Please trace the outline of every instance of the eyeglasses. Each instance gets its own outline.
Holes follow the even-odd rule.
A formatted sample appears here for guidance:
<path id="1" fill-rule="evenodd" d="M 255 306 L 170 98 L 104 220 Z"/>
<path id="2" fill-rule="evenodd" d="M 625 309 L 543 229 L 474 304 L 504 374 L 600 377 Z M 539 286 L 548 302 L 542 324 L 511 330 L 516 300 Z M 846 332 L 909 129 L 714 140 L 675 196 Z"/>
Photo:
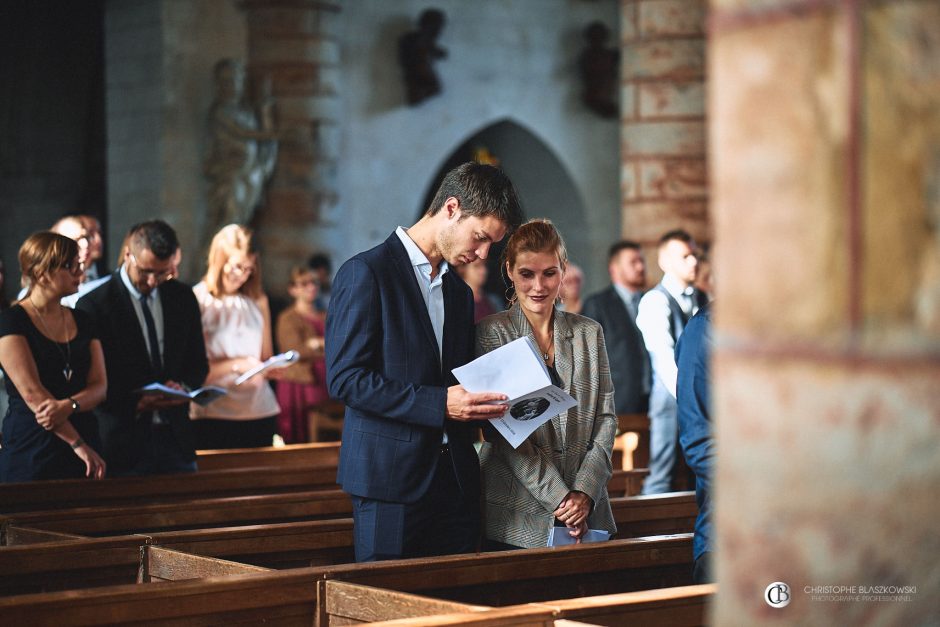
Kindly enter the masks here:
<path id="1" fill-rule="evenodd" d="M 249 274 L 255 271 L 255 265 L 251 264 L 231 264 L 227 263 L 224 267 L 225 272 L 234 274 L 238 275 L 242 275 Z"/>
<path id="2" fill-rule="evenodd" d="M 174 277 L 175 273 L 174 269 L 172 268 L 165 270 L 159 270 L 142 268 L 139 263 L 134 254 L 129 252 L 129 256 L 137 269 L 137 272 L 144 278 L 153 277 L 156 283 L 161 283 Z"/>
<path id="3" fill-rule="evenodd" d="M 72 260 L 64 264 L 60 267 L 70 273 L 75 274 L 80 274 L 84 272 L 85 268 L 85 264 L 83 262 L 79 262 L 76 258 L 76 260 Z"/>

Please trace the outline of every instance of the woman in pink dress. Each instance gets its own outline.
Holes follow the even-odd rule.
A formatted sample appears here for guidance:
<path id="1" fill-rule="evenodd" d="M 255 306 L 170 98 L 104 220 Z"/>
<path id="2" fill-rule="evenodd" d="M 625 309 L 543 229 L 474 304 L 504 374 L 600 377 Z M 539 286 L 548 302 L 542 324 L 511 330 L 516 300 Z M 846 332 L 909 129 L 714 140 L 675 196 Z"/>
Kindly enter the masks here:
<path id="1" fill-rule="evenodd" d="M 319 287 L 314 274 L 308 267 L 293 267 L 288 292 L 295 302 L 278 316 L 276 327 L 277 342 L 280 351 L 295 350 L 301 355 L 299 361 L 284 369 L 277 383 L 277 397 L 281 410 L 278 421 L 278 432 L 286 443 L 300 443 L 309 441 L 308 414 L 313 407 L 328 400 L 324 354 L 325 315 L 314 307 Z"/>

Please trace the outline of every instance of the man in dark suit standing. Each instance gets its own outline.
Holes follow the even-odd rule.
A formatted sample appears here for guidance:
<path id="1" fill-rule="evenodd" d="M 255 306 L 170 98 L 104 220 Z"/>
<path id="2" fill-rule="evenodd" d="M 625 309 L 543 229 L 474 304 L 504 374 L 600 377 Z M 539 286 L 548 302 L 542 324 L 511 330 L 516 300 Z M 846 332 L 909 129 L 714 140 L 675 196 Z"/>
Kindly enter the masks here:
<path id="1" fill-rule="evenodd" d="M 108 399 L 96 409 L 109 475 L 115 476 L 196 471 L 193 435 L 188 413 L 189 400 L 139 394 L 136 390 L 155 381 L 180 389 L 200 386 L 207 376 L 208 366 L 198 305 L 191 288 L 173 279 L 179 244 L 174 230 L 165 222 L 154 220 L 135 225 L 128 234 L 123 265 L 102 284 L 79 300 L 77 308 L 89 312 L 94 318 L 102 345 L 108 377 Z"/>
<path id="2" fill-rule="evenodd" d="M 474 351 L 473 302 L 471 290 L 450 267 L 486 257 L 491 246 L 522 221 L 519 202 L 510 180 L 495 167 L 468 162 L 447 173 L 426 214 L 410 229 L 399 228 L 383 243 L 352 258 L 341 267 L 334 280 L 326 330 L 327 381 L 331 395 L 347 404 L 337 480 L 353 500 L 355 550 L 357 562 L 475 551 L 479 535 L 479 461 L 473 445 L 478 426 L 471 422 L 501 415 L 506 409 L 504 394 L 468 392 L 454 380 L 451 370 L 472 360 Z"/>
<path id="3" fill-rule="evenodd" d="M 615 391 L 615 411 L 619 414 L 647 413 L 651 381 L 649 357 L 640 331 L 636 324 L 639 302 L 646 285 L 646 267 L 641 248 L 637 243 L 627 240 L 623 240 L 611 245 L 608 266 L 612 286 L 590 296 L 585 302 L 582 314 L 599 322 L 603 328 L 610 366 L 611 376 Z"/>

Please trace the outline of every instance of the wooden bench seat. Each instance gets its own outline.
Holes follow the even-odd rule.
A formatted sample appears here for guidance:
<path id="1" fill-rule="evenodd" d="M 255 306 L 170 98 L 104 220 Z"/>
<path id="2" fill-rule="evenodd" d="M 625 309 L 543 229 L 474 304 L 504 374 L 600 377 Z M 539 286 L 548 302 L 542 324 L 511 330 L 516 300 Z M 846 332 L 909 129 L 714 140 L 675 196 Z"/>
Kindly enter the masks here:
<path id="1" fill-rule="evenodd" d="M 197 450 L 197 462 L 200 472 L 251 467 L 317 467 L 330 466 L 334 467 L 338 466 L 340 442 L 316 442 L 303 444 L 293 444 L 277 447 L 207 450 Z"/>
<path id="2" fill-rule="evenodd" d="M 209 496 L 218 497 L 308 491 L 319 489 L 336 489 L 336 466 L 310 467 L 292 467 L 288 466 L 215 470 L 187 474 L 108 479 L 97 481 L 78 479 L 6 484 L 0 485 L 0 515 L 43 509 L 62 509 L 110 505 L 132 506 L 162 502 L 170 502 Z"/>
<path id="3" fill-rule="evenodd" d="M 22 594 L 115 585 L 134 581 L 137 573 L 141 547 L 149 545 L 264 567 L 282 569 L 354 562 L 352 518 L 342 519 L 164 532 L 142 535 L 134 534 L 101 538 L 82 538 L 75 535 L 64 541 L 0 547 L 0 595 Z M 20 528 L 11 525 L 9 532 L 18 533 Z"/>
<path id="4" fill-rule="evenodd" d="M 10 624 L 52 625 L 153 624 L 180 624 L 259 623 L 292 625 L 329 624 L 324 603 L 327 581 L 343 581 L 478 605 L 515 604 L 688 584 L 691 575 L 691 534 L 612 541 L 601 545 L 588 545 L 335 566 L 192 579 L 217 567 L 195 556 L 177 557 L 174 567 L 154 570 L 153 561 L 142 560 L 142 580 L 158 575 L 161 580 L 181 579 L 155 585 L 126 585 L 0 598 L 0 616 Z M 150 556 L 160 553 L 149 547 Z"/>
<path id="5" fill-rule="evenodd" d="M 96 507 L 16 513 L 5 517 L 0 522 L 5 529 L 9 525 L 90 536 L 119 535 L 154 532 L 161 530 L 186 529 L 346 517 L 351 514 L 352 508 L 348 495 L 338 490 L 321 490 L 309 492 L 296 492 L 272 495 L 202 499 L 130 507 L 124 506 Z"/>

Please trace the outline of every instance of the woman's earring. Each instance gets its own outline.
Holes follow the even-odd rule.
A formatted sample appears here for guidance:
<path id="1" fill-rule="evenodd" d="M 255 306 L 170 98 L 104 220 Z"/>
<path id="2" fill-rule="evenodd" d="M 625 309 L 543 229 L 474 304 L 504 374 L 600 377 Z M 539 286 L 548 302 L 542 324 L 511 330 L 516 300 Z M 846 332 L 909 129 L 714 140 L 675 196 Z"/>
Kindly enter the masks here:
<path id="1" fill-rule="evenodd" d="M 514 304 L 517 298 L 517 296 L 514 290 L 514 286 L 511 282 L 505 291 L 504 295 L 510 306 Z"/>

